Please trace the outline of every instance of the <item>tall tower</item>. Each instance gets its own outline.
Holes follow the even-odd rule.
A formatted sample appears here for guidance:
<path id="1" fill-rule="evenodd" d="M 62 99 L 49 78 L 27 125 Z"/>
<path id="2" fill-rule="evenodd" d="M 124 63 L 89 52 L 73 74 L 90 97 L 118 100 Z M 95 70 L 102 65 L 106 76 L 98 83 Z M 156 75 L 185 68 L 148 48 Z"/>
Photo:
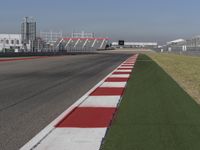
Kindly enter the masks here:
<path id="1" fill-rule="evenodd" d="M 33 52 L 35 48 L 36 34 L 36 21 L 34 19 L 27 17 L 25 17 L 21 25 L 21 29 L 22 43 L 25 51 L 31 51 Z"/>

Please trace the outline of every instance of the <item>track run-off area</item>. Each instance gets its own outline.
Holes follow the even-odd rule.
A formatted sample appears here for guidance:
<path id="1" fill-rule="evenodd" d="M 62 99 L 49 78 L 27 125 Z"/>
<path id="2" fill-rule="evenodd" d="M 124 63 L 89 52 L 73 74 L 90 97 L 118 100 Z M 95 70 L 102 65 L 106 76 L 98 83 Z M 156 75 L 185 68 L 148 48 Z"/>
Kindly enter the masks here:
<path id="1" fill-rule="evenodd" d="M 156 63 L 146 55 L 142 54 L 138 55 L 137 62 L 132 52 L 113 52 L 87 55 L 49 57 L 45 59 L 41 58 L 30 60 L 23 60 L 8 62 L 0 62 L 0 149 L 6 150 L 23 148 L 28 150 L 30 145 L 35 145 L 34 149 L 58 149 L 75 150 L 80 148 L 85 149 L 119 150 L 189 150 L 198 150 L 200 147 L 200 107 L 170 76 Z M 47 125 L 52 125 L 52 121 L 57 124 L 53 124 L 54 129 L 48 134 L 46 129 Z M 87 100 L 82 103 L 78 104 L 82 100 Z M 40 135 L 46 135 L 41 139 Z M 45 131 L 41 134 L 41 130 Z"/>

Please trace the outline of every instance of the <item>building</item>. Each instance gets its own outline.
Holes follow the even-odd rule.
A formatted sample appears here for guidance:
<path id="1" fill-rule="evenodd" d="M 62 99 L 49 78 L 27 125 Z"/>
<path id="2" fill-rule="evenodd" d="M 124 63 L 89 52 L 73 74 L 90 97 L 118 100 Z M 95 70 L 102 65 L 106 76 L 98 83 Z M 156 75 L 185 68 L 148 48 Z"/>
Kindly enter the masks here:
<path id="1" fill-rule="evenodd" d="M 125 42 L 121 40 L 118 42 L 112 42 L 112 47 L 118 48 L 122 47 L 120 48 L 157 48 L 158 47 L 158 43 L 154 42 Z"/>
<path id="2" fill-rule="evenodd" d="M 181 46 L 186 44 L 186 40 L 182 39 L 177 39 L 169 42 L 167 42 L 167 45 L 176 46 Z"/>
<path id="3" fill-rule="evenodd" d="M 186 40 L 186 43 L 187 47 L 192 47 L 199 48 L 200 46 L 200 36 L 196 36 L 191 39 Z"/>
<path id="4" fill-rule="evenodd" d="M 36 21 L 34 21 L 34 19 L 26 17 L 25 16 L 24 20 L 21 25 L 21 33 L 22 39 L 23 49 L 26 51 L 33 51 L 31 52 L 35 51 L 35 46 L 36 48 L 35 44 L 36 38 Z"/>
<path id="5" fill-rule="evenodd" d="M 21 49 L 22 49 L 23 46 L 22 41 L 21 34 L 0 34 L 0 52 L 4 52 L 8 51 L 13 52 L 17 52 Z"/>

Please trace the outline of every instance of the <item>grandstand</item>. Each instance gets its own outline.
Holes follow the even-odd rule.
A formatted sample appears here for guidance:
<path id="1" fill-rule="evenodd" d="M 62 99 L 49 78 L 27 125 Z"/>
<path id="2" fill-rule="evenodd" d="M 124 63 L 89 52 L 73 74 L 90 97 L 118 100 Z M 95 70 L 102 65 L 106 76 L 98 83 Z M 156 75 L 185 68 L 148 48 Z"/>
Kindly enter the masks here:
<path id="1" fill-rule="evenodd" d="M 91 37 L 93 38 L 86 37 L 82 38 L 84 37 L 77 37 L 75 38 L 71 37 L 69 38 L 62 38 L 57 41 L 56 45 L 56 49 L 60 51 L 95 51 L 101 49 L 105 49 L 107 44 L 108 44 L 109 40 L 108 38 L 97 38 Z"/>
<path id="2" fill-rule="evenodd" d="M 96 38 L 94 37 L 94 33 L 86 33 L 83 31 L 79 33 L 73 33 L 72 32 L 71 37 L 65 38 L 59 38 L 57 41 L 55 45 L 57 50 L 60 51 L 67 51 L 72 52 L 70 51 L 76 52 L 76 51 L 80 52 L 89 51 L 95 51 L 99 49 L 105 49 L 107 44 L 108 44 L 109 40 L 108 38 Z"/>

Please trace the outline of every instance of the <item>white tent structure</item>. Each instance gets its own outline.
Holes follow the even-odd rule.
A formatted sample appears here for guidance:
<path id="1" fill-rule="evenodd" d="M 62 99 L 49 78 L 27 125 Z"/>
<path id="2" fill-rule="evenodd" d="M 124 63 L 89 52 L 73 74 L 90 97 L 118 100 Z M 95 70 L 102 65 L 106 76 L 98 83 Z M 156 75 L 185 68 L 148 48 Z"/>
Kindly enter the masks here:
<path id="1" fill-rule="evenodd" d="M 186 42 L 186 40 L 182 39 L 177 39 L 169 42 L 167 42 L 167 45 L 174 45 L 181 44 Z"/>

